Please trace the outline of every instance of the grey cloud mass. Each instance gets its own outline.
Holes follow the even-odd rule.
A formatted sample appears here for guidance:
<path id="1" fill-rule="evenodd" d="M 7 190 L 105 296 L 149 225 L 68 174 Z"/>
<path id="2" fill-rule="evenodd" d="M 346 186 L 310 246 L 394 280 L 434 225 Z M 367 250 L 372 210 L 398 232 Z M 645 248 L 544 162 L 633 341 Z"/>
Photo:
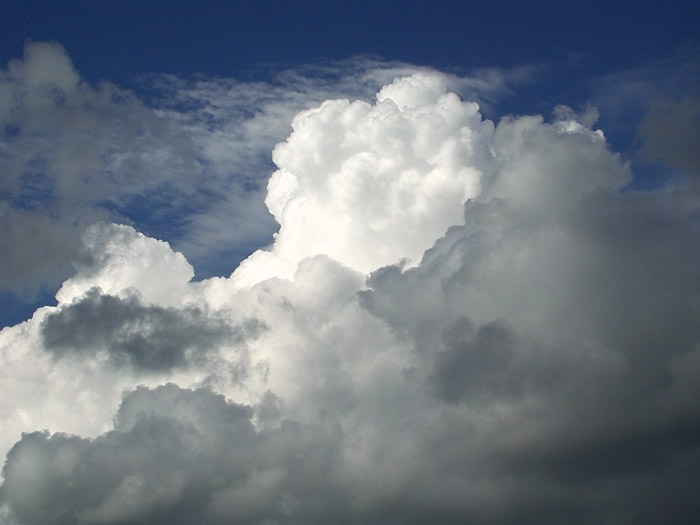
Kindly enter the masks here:
<path id="1" fill-rule="evenodd" d="M 82 239 L 82 261 L 56 294 L 58 305 L 39 309 L 29 321 L 0 332 L 0 419 L 7 431 L 0 497 L 0 518 L 10 525 L 347 523 L 352 524 L 614 524 L 699 523 L 700 519 L 700 194 L 686 135 L 693 124 L 684 110 L 696 107 L 690 99 L 655 105 L 642 128 L 649 152 L 679 169 L 678 183 L 644 191 L 633 188 L 637 173 L 594 126 L 599 113 L 592 106 L 579 113 L 559 105 L 551 122 L 539 116 L 508 116 L 495 123 L 483 118 L 478 106 L 450 92 L 457 79 L 426 69 L 385 82 L 373 103 L 331 100 L 296 114 L 288 139 L 273 150 L 278 169 L 269 181 L 266 202 L 281 226 L 272 246 L 254 253 L 231 276 L 192 281 L 194 271 L 182 253 L 125 225 L 99 224 L 88 227 Z M 195 86 L 212 114 L 221 111 L 220 86 L 205 83 Z M 207 128 L 192 115 L 170 108 L 200 147 L 213 144 L 192 131 Z"/>
<path id="2" fill-rule="evenodd" d="M 483 421 L 473 432 L 492 438 L 481 452 L 495 447 L 492 466 L 500 464 L 514 479 L 533 478 L 533 486 L 557 479 L 562 490 L 577 494 L 566 505 L 573 521 L 651 523 L 664 520 L 692 524 L 700 511 L 690 495 L 697 487 L 697 447 L 700 442 L 699 407 L 695 401 L 679 402 L 678 394 L 695 395 L 696 389 L 686 390 L 688 377 L 698 377 L 700 269 L 696 190 L 667 193 L 619 192 L 625 169 L 611 170 L 611 158 L 587 155 L 583 163 L 563 145 L 537 152 L 537 137 L 527 137 L 534 129 L 521 128 L 514 137 L 507 131 L 507 139 L 536 146 L 504 172 L 475 200 L 465 204 L 465 225 L 451 228 L 425 255 L 419 267 L 405 270 L 389 267 L 376 271 L 368 281 L 370 290 L 361 292 L 362 304 L 411 340 L 418 355 L 426 355 L 427 385 L 442 400 L 464 406 L 453 416 L 465 425 Z M 461 312 L 468 312 L 481 323 L 477 328 Z M 679 374 L 681 361 L 690 368 Z"/>
<path id="3" fill-rule="evenodd" d="M 21 523 L 33 524 L 118 523 L 130 524 L 165 523 L 253 523 L 286 521 L 301 522 L 320 519 L 343 521 L 351 498 L 334 474 L 338 458 L 339 433 L 288 421 L 275 430 L 257 431 L 252 422 L 253 408 L 229 402 L 207 390 L 187 390 L 168 384 L 154 389 L 139 388 L 125 395 L 115 419 L 115 429 L 93 440 L 65 434 L 30 433 L 25 435 L 10 452 L 4 470 L 8 482 L 2 486 L 0 497 L 13 503 L 14 515 Z M 37 465 L 31 472 L 25 468 L 28 462 Z"/>
<path id="4" fill-rule="evenodd" d="M 168 308 L 152 305 L 142 305 L 136 296 L 123 298 L 102 294 L 100 288 L 93 288 L 84 295 L 58 311 L 47 316 L 42 323 L 41 332 L 46 349 L 59 357 L 73 353 L 98 353 L 105 350 L 111 363 L 118 365 L 133 365 L 136 370 L 154 371 L 199 364 L 205 359 L 214 355 L 221 344 L 241 343 L 246 339 L 255 336 L 264 326 L 250 319 L 244 325 L 234 327 L 219 319 L 207 317 L 204 312 L 194 307 Z"/>
<path id="5" fill-rule="evenodd" d="M 642 157 L 647 159 L 666 162 L 683 173 L 693 174 L 695 185 L 700 177 L 700 98 L 683 97 L 679 102 L 662 99 L 657 99 L 653 101 L 640 127 L 639 132 L 640 137 L 643 141 L 641 152 Z"/>

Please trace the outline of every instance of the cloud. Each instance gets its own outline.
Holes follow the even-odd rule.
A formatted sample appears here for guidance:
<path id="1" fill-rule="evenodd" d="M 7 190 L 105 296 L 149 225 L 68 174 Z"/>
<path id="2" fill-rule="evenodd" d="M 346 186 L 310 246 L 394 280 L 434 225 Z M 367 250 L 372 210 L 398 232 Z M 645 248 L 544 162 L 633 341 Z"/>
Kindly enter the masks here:
<path id="1" fill-rule="evenodd" d="M 247 454 L 256 437 L 248 408 L 228 403 L 222 397 L 203 391 L 182 390 L 174 385 L 167 385 L 154 390 L 138 389 L 125 397 L 115 421 L 116 429 L 94 441 L 66 435 L 26 434 L 9 454 L 4 475 L 11 481 L 3 486 L 3 497 L 13 501 L 18 519 L 26 523 L 89 523 L 144 522 L 149 519 L 164 519 L 173 523 L 195 517 L 182 506 L 186 496 L 191 507 L 206 507 L 206 480 L 219 478 L 211 474 L 228 473 L 229 478 L 217 482 L 223 484 L 246 478 L 245 472 L 233 472 L 253 459 Z M 29 486 L 31 492 L 45 494 L 40 502 L 26 497 Z M 28 464 L 36 465 L 30 472 L 22 466 Z M 228 466 L 221 462 L 228 455 Z M 96 474 L 102 481 L 95 484 Z"/>
<path id="2" fill-rule="evenodd" d="M 125 298 L 102 294 L 100 288 L 92 288 L 84 296 L 44 318 L 41 328 L 44 347 L 59 357 L 72 353 L 89 352 L 94 353 L 105 349 L 112 363 L 121 366 L 129 364 L 144 371 L 166 370 L 174 367 L 197 366 L 223 342 L 243 341 L 263 328 L 252 320 L 237 330 L 218 319 L 210 319 L 199 308 L 187 307 L 178 309 L 149 305 L 142 305 L 136 296 Z"/>
<path id="3" fill-rule="evenodd" d="M 649 109 L 640 126 L 639 133 L 643 143 L 640 153 L 643 158 L 650 160 L 662 160 L 684 173 L 689 174 L 696 180 L 700 172 L 700 129 L 700 99 L 685 97 L 677 102 L 662 99 L 658 99 L 650 105 Z"/>
<path id="4" fill-rule="evenodd" d="M 2 252 L 12 255 L 2 259 L 0 286 L 18 295 L 32 297 L 42 288 L 54 288 L 70 274 L 70 265 L 85 227 L 97 221 L 117 217 L 114 210 L 130 206 L 133 199 L 156 193 L 169 195 L 169 206 L 178 206 L 191 191 L 189 179 L 197 174 L 193 156 L 187 140 L 176 128 L 147 108 L 131 93 L 106 82 L 94 87 L 82 81 L 65 51 L 58 43 L 27 42 L 23 59 L 12 60 L 0 74 L 0 157 L 3 171 L 0 207 L 6 234 L 2 236 Z M 155 198 L 150 207 L 158 209 Z"/>
<path id="5" fill-rule="evenodd" d="M 74 223 L 67 218 L 56 219 L 50 212 L 18 209 L 5 202 L 0 202 L 0 249 L 4 254 L 0 261 L 0 288 L 4 292 L 10 292 L 19 297 L 30 300 L 36 296 L 42 288 L 50 288 L 56 286 L 72 272 L 71 261 L 81 245 L 79 232 L 85 227 L 85 219 L 77 219 Z"/>
<path id="6" fill-rule="evenodd" d="M 468 396 L 475 397 L 485 394 L 490 394 L 492 389 L 501 389 L 499 384 L 488 384 L 492 381 L 502 381 L 506 375 L 504 372 L 512 358 L 515 339 L 506 325 L 497 321 L 481 325 L 476 331 L 468 318 L 458 319 L 443 332 L 444 349 L 435 353 L 433 373 L 429 377 L 437 395 L 445 401 L 458 402 Z"/>
<path id="7" fill-rule="evenodd" d="M 84 81 L 60 43 L 27 42 L 22 59 L 13 59 L 0 74 L 0 162 L 4 175 L 0 187 L 0 216 L 5 229 L 0 248 L 9 255 L 0 261 L 0 291 L 31 301 L 44 291 L 51 293 L 72 273 L 71 262 L 77 255 L 83 230 L 98 222 L 111 221 L 133 225 L 152 236 L 167 239 L 194 264 L 199 278 L 228 274 L 252 251 L 270 244 L 277 225 L 265 206 L 265 185 L 274 168 L 269 151 L 289 134 L 293 115 L 333 97 L 372 98 L 379 88 L 397 76 L 428 69 L 407 64 L 363 57 L 302 67 L 292 70 L 271 65 L 264 73 L 268 81 L 247 81 L 231 78 L 178 78 L 171 75 L 144 77 L 140 85 L 150 100 L 148 105 L 134 93 L 105 81 L 93 86 Z M 509 84 L 522 81 L 528 72 L 492 69 L 465 76 L 444 75 L 452 88 L 491 102 L 508 93 Z"/>
<path id="8" fill-rule="evenodd" d="M 273 150 L 278 169 L 269 182 L 266 203 L 281 225 L 272 247 L 255 253 L 231 276 L 192 281 L 194 271 L 182 253 L 127 226 L 97 224 L 87 229 L 75 273 L 58 291 L 58 306 L 41 308 L 30 321 L 1 331 L 0 414 L 8 434 L 0 504 L 15 523 L 326 523 L 422 523 L 695 522 L 700 515 L 696 501 L 700 371 L 698 193 L 695 187 L 642 192 L 626 189 L 635 175 L 595 127 L 595 112 L 558 108 L 551 123 L 539 116 L 505 117 L 496 123 L 483 119 L 477 106 L 451 93 L 449 76 L 423 71 L 388 82 L 372 103 L 334 98 L 296 115 L 290 137 Z M 110 353 L 137 366 L 101 366 Z M 266 327 L 248 337 L 246 318 Z M 152 358 L 146 374 L 137 363 Z M 246 373 L 236 375 L 243 354 Z"/>
<path id="9" fill-rule="evenodd" d="M 601 118 L 600 123 L 623 154 L 632 159 L 637 175 L 632 187 L 656 189 L 665 185 L 678 183 L 685 176 L 676 169 L 681 149 L 688 149 L 692 143 L 691 135 L 681 135 L 673 130 L 692 126 L 692 120 L 673 110 L 674 105 L 691 112 L 693 103 L 700 95 L 700 67 L 697 44 L 690 42 L 663 57 L 650 62 L 611 72 L 599 78 L 593 83 L 590 103 L 598 108 Z M 658 158 L 661 152 L 671 155 L 667 161 L 650 166 L 649 161 L 665 160 Z M 669 142 L 668 138 L 675 135 L 681 146 L 670 147 L 664 144 Z M 655 123 L 659 125 L 658 130 L 652 129 Z M 686 161 L 682 171 L 689 167 Z"/>
<path id="10" fill-rule="evenodd" d="M 193 268 L 181 253 L 173 251 L 168 243 L 147 237 L 130 226 L 105 223 L 98 223 L 89 227 L 83 236 L 81 249 L 74 262 L 75 270 L 74 275 L 63 283 L 56 295 L 59 304 L 67 303 L 84 294 L 96 286 L 111 295 L 130 294 L 134 288 L 145 301 L 165 305 L 181 304 L 187 283 L 195 276 Z"/>
<path id="11" fill-rule="evenodd" d="M 685 96 L 698 96 L 697 86 L 700 79 L 700 64 L 697 58 L 697 44 L 689 43 L 662 58 L 643 64 L 606 74 L 596 82 L 593 99 L 596 106 L 607 116 L 628 117 L 635 112 L 646 107 L 650 100 L 660 97 L 679 99 Z"/>
<path id="12" fill-rule="evenodd" d="M 699 274 L 691 261 L 697 260 L 697 194 L 619 192 L 627 177 L 625 166 L 607 151 L 603 139 L 571 122 L 548 124 L 527 119 L 504 120 L 496 127 L 494 142 L 501 146 L 505 161 L 494 177 L 486 181 L 480 195 L 465 205 L 465 225 L 452 227 L 426 254 L 417 268 L 386 267 L 375 272 L 368 281 L 369 290 L 361 292 L 362 304 L 410 340 L 426 364 L 411 369 L 413 377 L 425 376 L 436 398 L 465 407 L 451 412 L 450 416 L 492 444 L 479 447 L 491 468 L 503 461 L 503 469 L 520 479 L 537 473 L 541 483 L 558 479 L 564 487 L 578 487 L 580 499 L 567 495 L 567 511 L 586 520 L 612 519 L 618 512 L 628 520 L 653 520 L 667 512 L 698 514 L 674 480 L 689 480 L 698 434 L 694 420 L 699 406 L 667 397 L 685 381 L 677 373 L 676 360 L 693 360 L 700 337 L 696 324 Z M 620 500 L 624 494 L 648 494 L 650 479 L 667 479 L 674 487 L 654 493 L 658 506 L 644 505 L 646 518 Z M 602 515 L 588 514 L 598 498 L 608 501 Z M 604 479 L 611 487 L 598 492 L 592 488 Z M 548 500 L 536 506 L 553 504 L 550 486 Z M 687 374 L 697 377 L 700 370 L 694 367 Z"/>
<path id="13" fill-rule="evenodd" d="M 49 435 L 39 432 L 25 435 L 9 453 L 4 472 L 8 482 L 2 488 L 2 498 L 11 502 L 21 523 L 151 523 L 158 520 L 173 523 L 229 523 L 233 514 L 238 523 L 260 523 L 266 520 L 284 520 L 294 516 L 325 516 L 330 519 L 339 501 L 350 499 L 333 482 L 316 476 L 317 469 L 333 471 L 336 437 L 325 435 L 323 431 L 289 422 L 274 430 L 262 432 L 256 430 L 251 420 L 252 407 L 234 404 L 207 390 L 187 390 L 168 383 L 155 389 L 138 388 L 125 396 L 115 418 L 115 429 L 93 440 L 63 434 Z M 28 498 L 29 493 L 42 496 Z"/>
<path id="14" fill-rule="evenodd" d="M 268 179 L 275 167 L 270 158 L 270 151 L 292 131 L 292 121 L 297 113 L 315 108 L 327 100 L 345 99 L 372 102 L 380 88 L 397 78 L 422 71 L 430 75 L 436 74 L 431 68 L 358 56 L 350 59 L 298 66 L 293 69 L 270 68 L 264 72 L 269 81 L 247 82 L 233 78 L 215 78 L 200 76 L 189 80 L 167 75 L 146 78 L 142 81 L 159 95 L 156 100 L 159 114 L 179 123 L 196 144 L 205 174 L 203 191 L 208 199 L 186 219 L 182 236 L 171 240 L 194 263 L 200 276 L 227 274 L 253 251 L 272 242 L 277 226 L 264 203 Z M 535 74 L 535 68 L 522 67 L 509 70 L 494 68 L 475 71 L 468 74 L 440 74 L 441 82 L 457 93 L 464 94 L 492 108 L 498 100 L 510 94 L 510 86 L 527 82 Z"/>
<path id="15" fill-rule="evenodd" d="M 273 150 L 273 159 L 279 168 L 269 180 L 266 203 L 280 225 L 273 249 L 256 253 L 237 269 L 236 277 L 245 284 L 274 275 L 289 277 L 301 259 L 321 252 L 363 273 L 404 258 L 415 261 L 448 226 L 460 220 L 462 203 L 479 191 L 480 167 L 489 153 L 483 143 L 494 129 L 491 122 L 482 120 L 476 104 L 463 102 L 453 93 L 446 92 L 447 78 L 438 74 L 416 74 L 398 80 L 379 91 L 375 105 L 359 101 L 351 103 L 347 100 L 326 101 L 320 107 L 298 114 L 293 121 L 293 133 Z"/>

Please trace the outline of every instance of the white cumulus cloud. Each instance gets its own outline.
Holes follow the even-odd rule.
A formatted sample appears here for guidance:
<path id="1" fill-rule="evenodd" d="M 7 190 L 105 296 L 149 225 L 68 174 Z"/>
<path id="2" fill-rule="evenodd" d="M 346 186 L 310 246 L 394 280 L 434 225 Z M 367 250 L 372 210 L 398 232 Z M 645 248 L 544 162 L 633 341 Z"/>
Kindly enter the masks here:
<path id="1" fill-rule="evenodd" d="M 74 272 L 58 291 L 58 305 L 39 309 L 29 321 L 0 331 L 0 420 L 5 461 L 0 503 L 10 524 L 174 523 L 628 523 L 691 522 L 700 516 L 696 501 L 700 366 L 700 235 L 697 185 L 642 192 L 624 190 L 635 175 L 596 128 L 593 108 L 580 114 L 561 106 L 551 122 L 539 116 L 508 116 L 495 123 L 482 117 L 478 105 L 452 93 L 453 77 L 425 70 L 387 80 L 372 102 L 333 98 L 296 114 L 289 136 L 271 154 L 277 169 L 270 178 L 265 201 L 280 227 L 272 245 L 251 255 L 231 276 L 194 281 L 192 265 L 171 246 L 126 226 L 102 222 L 86 229 Z"/>
<path id="2" fill-rule="evenodd" d="M 374 105 L 361 101 L 333 100 L 297 115 L 292 122 L 293 133 L 273 150 L 273 159 L 279 168 L 270 178 L 266 203 L 280 225 L 272 250 L 258 252 L 242 264 L 235 277 L 247 284 L 275 275 L 290 277 L 300 260 L 315 254 L 324 254 L 363 273 L 406 258 L 416 264 L 425 249 L 451 225 L 460 222 L 464 201 L 478 194 L 483 171 L 490 169 L 491 153 L 488 146 L 494 127 L 491 122 L 483 120 L 475 103 L 463 102 L 454 94 L 446 91 L 446 77 L 433 73 L 402 77 L 381 90 Z"/>

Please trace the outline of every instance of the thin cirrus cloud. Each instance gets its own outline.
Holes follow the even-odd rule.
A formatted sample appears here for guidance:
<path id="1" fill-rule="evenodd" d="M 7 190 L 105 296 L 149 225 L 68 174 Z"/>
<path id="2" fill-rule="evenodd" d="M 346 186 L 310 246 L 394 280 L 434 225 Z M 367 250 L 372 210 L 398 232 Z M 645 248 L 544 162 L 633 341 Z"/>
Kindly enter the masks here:
<path id="1" fill-rule="evenodd" d="M 685 181 L 653 192 L 630 189 L 635 173 L 595 126 L 596 110 L 578 113 L 561 105 L 550 122 L 539 116 L 507 116 L 496 122 L 484 119 L 478 105 L 454 94 L 456 78 L 425 69 L 382 80 L 373 102 L 333 98 L 299 110 L 271 155 L 277 169 L 268 181 L 265 202 L 280 227 L 270 247 L 255 252 L 229 276 L 193 281 L 194 267 L 167 243 L 101 218 L 85 228 L 73 273 L 58 289 L 57 306 L 40 308 L 29 321 L 0 331 L 2 450 L 7 451 L 0 502 L 7 523 L 426 523 L 694 522 L 699 518 L 697 446 L 700 441 L 700 340 L 699 197 L 690 168 Z M 203 122 L 174 105 L 169 117 L 200 153 L 206 142 Z M 682 134 L 692 125 L 674 107 L 658 104 L 648 118 Z M 684 170 L 693 159 L 651 141 L 649 148 Z"/>

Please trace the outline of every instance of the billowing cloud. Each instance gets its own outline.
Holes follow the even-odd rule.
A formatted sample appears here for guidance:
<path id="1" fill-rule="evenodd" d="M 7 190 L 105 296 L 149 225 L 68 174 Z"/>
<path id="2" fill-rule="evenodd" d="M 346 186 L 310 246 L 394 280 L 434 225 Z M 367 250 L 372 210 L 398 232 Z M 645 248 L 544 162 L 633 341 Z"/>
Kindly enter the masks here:
<path id="1" fill-rule="evenodd" d="M 495 123 L 483 118 L 477 105 L 452 94 L 450 76 L 423 71 L 386 82 L 373 103 L 333 99 L 296 115 L 288 139 L 275 148 L 266 202 L 281 227 L 272 246 L 249 257 L 233 275 L 192 282 L 193 269 L 181 253 L 126 226 L 99 224 L 88 228 L 74 274 L 57 293 L 58 306 L 39 309 L 30 321 L 1 331 L 0 414 L 8 431 L 0 503 L 9 523 L 427 523 L 621 523 L 696 522 L 700 517 L 697 450 L 700 443 L 700 268 L 697 186 L 640 192 L 628 189 L 635 175 L 594 126 L 596 113 L 559 107 L 551 123 L 538 116 L 506 117 Z M 111 357 L 137 366 L 103 366 Z"/>
<path id="2" fill-rule="evenodd" d="M 206 391 L 185 391 L 171 384 L 152 390 L 138 389 L 125 397 L 115 419 L 115 429 L 93 441 L 66 435 L 26 434 L 10 453 L 4 470 L 8 481 L 3 487 L 3 495 L 14 502 L 17 516 L 23 523 L 144 523 L 163 520 L 172 523 L 186 523 L 197 518 L 205 510 L 213 490 L 243 482 L 255 473 L 255 464 L 261 460 L 251 454 L 255 444 L 256 433 L 250 420 L 251 409 L 228 403 L 223 398 Z M 39 492 L 46 495 L 39 504 L 30 494 Z M 31 471 L 23 467 L 29 463 L 37 465 Z M 97 475 L 102 482 L 95 483 Z"/>
<path id="3" fill-rule="evenodd" d="M 167 238 L 194 263 L 199 276 L 227 275 L 251 252 L 270 243 L 277 225 L 264 204 L 266 183 L 275 166 L 270 161 L 270 150 L 288 135 L 294 114 L 339 96 L 367 99 L 392 78 L 417 71 L 415 66 L 360 57 L 291 71 L 271 68 L 267 82 L 246 82 L 229 78 L 204 78 L 182 79 L 166 75 L 141 79 L 152 95 L 150 107 L 133 93 L 105 81 L 93 86 L 83 80 L 60 43 L 27 42 L 22 59 L 13 59 L 0 74 L 0 165 L 4 173 L 0 187 L 0 250 L 7 255 L 0 260 L 0 290 L 31 301 L 41 290 L 53 293 L 63 280 L 70 276 L 84 230 L 99 221 L 130 223 L 154 236 Z M 524 82 L 530 73 L 526 67 L 513 72 L 495 69 L 480 71 L 469 77 L 446 75 L 442 77 L 454 88 L 490 102 L 508 93 L 508 83 Z"/>
<path id="4" fill-rule="evenodd" d="M 441 75 L 416 74 L 396 81 L 379 91 L 376 105 L 344 100 L 327 101 L 320 107 L 298 114 L 292 124 L 294 131 L 286 141 L 275 148 L 273 158 L 279 168 L 270 178 L 266 203 L 280 225 L 272 251 L 257 252 L 237 270 L 237 278 L 246 283 L 273 275 L 290 276 L 301 259 L 321 252 L 364 273 L 383 265 L 394 263 L 403 258 L 415 261 L 448 226 L 460 220 L 463 201 L 479 192 L 480 167 L 490 155 L 484 143 L 493 131 L 493 123 L 482 120 L 475 103 L 464 103 L 453 93 L 446 92 L 447 79 Z"/>
<path id="5" fill-rule="evenodd" d="M 354 100 L 352 120 L 364 119 L 367 126 L 384 111 L 370 105 L 380 88 L 398 78 L 422 71 L 434 75 L 435 71 L 399 62 L 390 62 L 364 57 L 354 57 L 346 60 L 297 67 L 290 70 L 270 71 L 270 81 L 246 82 L 231 78 L 197 78 L 186 80 L 169 75 L 145 79 L 160 95 L 157 101 L 159 114 L 179 123 L 186 134 L 196 145 L 205 175 L 202 191 L 207 199 L 186 218 L 181 237 L 173 240 L 176 246 L 185 253 L 203 275 L 228 273 L 254 250 L 272 242 L 277 226 L 264 203 L 269 176 L 276 167 L 270 160 L 270 152 L 276 144 L 285 139 L 303 116 L 293 119 L 300 111 L 311 110 L 312 116 L 324 101 L 341 99 L 325 108 L 323 114 L 342 113 L 342 100 Z M 510 86 L 528 82 L 536 73 L 536 68 L 526 66 L 507 70 L 496 68 L 477 70 L 466 76 L 440 74 L 438 83 L 490 107 L 498 100 L 511 94 Z M 357 165 L 363 156 L 382 154 L 378 144 L 372 147 L 368 137 L 352 136 L 349 128 L 336 130 L 338 140 L 347 132 L 347 144 L 334 146 L 320 161 L 332 164 L 333 158 L 346 155 L 348 148 L 355 149 Z M 289 138 L 298 143 L 306 139 L 319 138 L 324 131 L 319 116 L 310 118 L 303 128 Z M 411 129 L 421 124 L 412 123 L 411 111 L 403 111 L 393 124 L 395 128 L 402 123 Z M 408 148 L 413 146 L 411 136 L 398 134 L 396 147 Z M 450 129 L 439 132 L 444 135 L 454 131 L 460 123 L 452 121 Z M 308 148 L 294 152 L 308 157 L 314 153 Z M 313 173 L 305 171 L 294 176 L 313 177 Z M 281 169 L 286 167 L 286 162 L 274 159 Z M 366 116 L 357 111 L 359 107 L 366 108 Z M 329 166 L 316 166 L 316 172 Z M 349 120 L 348 126 L 360 127 Z M 435 96 L 442 94 L 439 86 Z"/>
<path id="6" fill-rule="evenodd" d="M 105 351 L 110 362 L 117 365 L 132 365 L 137 369 L 148 371 L 198 365 L 222 343 L 245 339 L 253 335 L 263 327 L 252 321 L 236 330 L 221 320 L 209 319 L 199 308 L 187 307 L 179 309 L 141 304 L 137 296 L 123 298 L 102 294 L 100 288 L 92 288 L 81 298 L 49 315 L 43 320 L 41 330 L 44 347 L 59 357 L 72 353 Z"/>

